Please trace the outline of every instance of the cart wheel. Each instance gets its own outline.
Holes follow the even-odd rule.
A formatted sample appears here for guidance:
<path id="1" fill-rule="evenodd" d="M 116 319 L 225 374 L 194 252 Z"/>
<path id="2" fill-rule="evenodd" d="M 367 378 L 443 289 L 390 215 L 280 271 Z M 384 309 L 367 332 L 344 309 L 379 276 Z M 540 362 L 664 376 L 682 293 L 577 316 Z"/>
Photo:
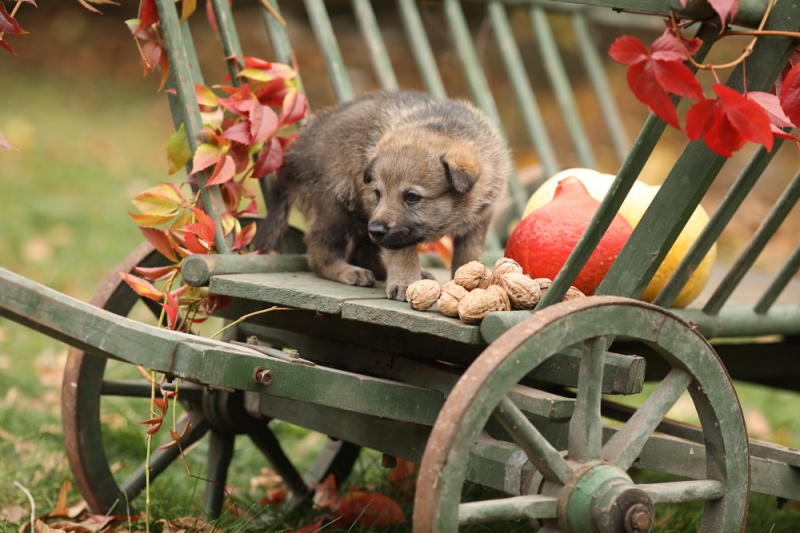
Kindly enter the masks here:
<path id="1" fill-rule="evenodd" d="M 322 481 L 332 472 L 339 483 L 349 475 L 361 449 L 353 444 L 329 438 L 305 472 L 301 474 L 283 450 L 268 421 L 253 418 L 244 409 L 242 392 L 210 391 L 193 383 L 181 383 L 178 396 L 184 412 L 178 428 L 191 419 L 191 428 L 180 441 L 183 451 L 208 435 L 206 512 L 212 517 L 219 516 L 223 503 L 226 477 L 233 453 L 233 444 L 237 434 L 246 434 L 293 491 L 291 502 L 296 503 L 311 495 L 313 483 Z M 94 513 L 133 513 L 132 500 L 145 489 L 144 455 L 140 466 L 125 476 L 112 473 L 112 464 L 101 432 L 107 421 L 100 419 L 103 402 L 111 397 L 150 398 L 150 384 L 140 378 L 118 380 L 110 375 L 106 359 L 89 355 L 73 347 L 69 352 L 62 388 L 62 422 L 66 450 L 77 486 Z M 167 264 L 166 260 L 146 242 L 134 250 L 105 280 L 92 300 L 92 304 L 126 317 L 140 300 L 149 306 L 156 315 L 161 311 L 153 301 L 140 299 L 118 275 L 118 271 L 131 272 L 134 266 L 158 266 Z M 176 447 L 153 451 L 151 458 L 151 482 L 175 461 L 180 461 L 180 448 Z"/>
<path id="2" fill-rule="evenodd" d="M 648 532 L 653 524 L 653 504 L 703 502 L 701 531 L 742 532 L 746 519 L 749 494 L 749 449 L 741 409 L 731 381 L 714 350 L 690 325 L 659 307 L 633 300 L 613 297 L 592 297 L 562 303 L 540 311 L 505 333 L 479 356 L 453 389 L 435 423 L 422 460 L 414 508 L 414 532 L 455 531 L 459 524 L 513 520 L 530 520 L 543 531 Z M 695 480 L 637 484 L 626 473 L 636 462 L 660 422 L 682 394 L 688 390 L 700 420 L 705 448 L 705 472 L 699 471 Z M 575 404 L 563 446 L 553 446 L 506 394 L 523 378 L 552 355 L 570 346 L 583 346 Z M 656 352 L 672 369 L 626 424 L 614 432 L 601 421 L 601 387 L 604 356 L 608 342 L 618 336 L 641 341 Z M 471 451 L 486 426 L 497 421 L 531 463 L 530 488 L 521 495 L 476 502 L 460 503 Z"/>

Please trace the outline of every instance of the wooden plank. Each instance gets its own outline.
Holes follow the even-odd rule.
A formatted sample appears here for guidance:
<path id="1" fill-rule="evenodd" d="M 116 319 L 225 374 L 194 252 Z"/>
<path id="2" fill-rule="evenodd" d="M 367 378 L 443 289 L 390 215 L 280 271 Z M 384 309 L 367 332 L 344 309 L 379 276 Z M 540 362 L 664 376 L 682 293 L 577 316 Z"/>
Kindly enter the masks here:
<path id="1" fill-rule="evenodd" d="M 344 301 L 356 299 L 385 299 L 384 289 L 380 287 L 356 287 L 321 279 L 311 272 L 287 272 L 285 273 L 253 274 L 241 274 L 216 276 L 211 279 L 209 286 L 212 293 L 259 301 L 280 306 L 285 306 L 331 314 L 340 314 Z"/>
<path id="2" fill-rule="evenodd" d="M 355 300 L 342 303 L 342 317 L 367 323 L 392 326 L 400 328 L 416 333 L 424 333 L 441 337 L 468 344 L 483 344 L 479 326 L 465 324 L 458 319 L 448 318 L 435 310 L 424 312 L 412 310 L 407 303 L 384 299 L 373 300 Z"/>

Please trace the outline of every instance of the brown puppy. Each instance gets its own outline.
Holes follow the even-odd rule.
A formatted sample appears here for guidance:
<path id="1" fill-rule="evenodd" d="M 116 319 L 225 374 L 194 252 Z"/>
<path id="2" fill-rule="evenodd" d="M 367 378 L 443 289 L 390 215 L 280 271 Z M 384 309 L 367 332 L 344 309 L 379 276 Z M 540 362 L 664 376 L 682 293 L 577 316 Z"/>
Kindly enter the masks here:
<path id="1" fill-rule="evenodd" d="M 372 93 L 318 114 L 287 152 L 277 176 L 277 187 L 267 199 L 268 215 L 256 234 L 255 247 L 268 250 L 274 246 L 287 219 L 290 203 L 305 215 L 309 224 L 306 238 L 310 268 L 321 277 L 352 285 L 372 286 L 376 279 L 387 279 L 386 292 L 389 299 L 404 300 L 407 285 L 423 277 L 415 245 L 451 235 L 454 242 L 453 271 L 469 261 L 481 259 L 495 201 L 504 189 L 508 173 L 508 158 L 504 142 L 487 117 L 467 102 L 438 100 L 423 93 L 402 91 Z"/>

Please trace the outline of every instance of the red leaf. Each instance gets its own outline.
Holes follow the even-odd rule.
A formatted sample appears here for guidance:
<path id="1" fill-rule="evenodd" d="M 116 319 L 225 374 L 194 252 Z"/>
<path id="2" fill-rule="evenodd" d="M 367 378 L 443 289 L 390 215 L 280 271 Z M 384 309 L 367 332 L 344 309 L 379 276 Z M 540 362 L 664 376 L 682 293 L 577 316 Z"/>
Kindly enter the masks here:
<path id="1" fill-rule="evenodd" d="M 191 210 L 197 218 L 197 224 L 192 224 L 193 229 L 192 230 L 207 241 L 213 242 L 215 233 L 215 225 L 213 219 L 201 209 L 192 206 Z M 198 226 L 195 231 L 194 226 Z"/>
<path id="2" fill-rule="evenodd" d="M 699 100 L 703 98 L 703 93 L 702 88 L 692 72 L 684 63 L 676 61 L 658 61 L 654 60 L 652 66 L 655 77 L 658 82 L 665 90 L 678 96 L 691 98 Z"/>
<path id="3" fill-rule="evenodd" d="M 147 42 L 142 47 L 142 63 L 145 76 L 151 72 L 160 64 L 162 56 L 163 50 L 160 44 L 155 42 Z"/>
<path id="4" fill-rule="evenodd" d="M 766 112 L 760 105 L 734 90 L 719 84 L 715 84 L 712 89 L 719 96 L 720 104 L 727 118 L 740 136 L 747 140 L 763 145 L 769 152 L 773 148 L 774 138 L 770 130 L 770 119 Z"/>
<path id="5" fill-rule="evenodd" d="M 272 63 L 258 58 L 247 56 L 240 56 L 236 57 L 230 57 L 226 59 L 242 59 L 245 68 L 256 68 L 266 70 L 270 70 L 273 65 Z"/>
<path id="6" fill-rule="evenodd" d="M 259 155 L 258 159 L 254 167 L 253 178 L 261 178 L 277 170 L 281 165 L 283 161 L 283 147 L 277 138 L 272 138 L 268 144 L 267 142 Z"/>
<path id="7" fill-rule="evenodd" d="M 252 240 L 255 235 L 256 228 L 255 224 L 250 224 L 242 229 L 238 225 L 234 234 L 234 240 L 231 249 L 235 251 L 246 247 Z"/>
<path id="8" fill-rule="evenodd" d="M 778 96 L 770 93 L 755 91 L 746 93 L 746 97 L 754 101 L 762 107 L 767 113 L 770 119 L 771 123 L 779 128 L 788 127 L 795 127 L 795 124 L 791 121 L 782 108 Z"/>
<path id="9" fill-rule="evenodd" d="M 17 21 L 7 12 L 2 2 L 0 2 L 0 33 L 6 33 L 14 35 L 22 34 L 26 33 L 19 25 Z"/>
<path id="10" fill-rule="evenodd" d="M 206 183 L 205 186 L 218 185 L 224 183 L 234 178 L 235 166 L 233 159 L 227 155 L 221 155 L 219 160 L 216 165 L 214 171 L 209 179 Z"/>
<path id="11" fill-rule="evenodd" d="M 155 417 L 144 421 L 140 421 L 139 424 L 144 425 L 159 425 L 163 423 L 163 417 Z"/>
<path id="12" fill-rule="evenodd" d="M 302 119 L 306 113 L 306 98 L 304 94 L 297 90 L 289 92 L 284 98 L 280 121 L 281 126 L 283 126 L 294 123 Z"/>
<path id="13" fill-rule="evenodd" d="M 168 404 L 165 399 L 155 398 L 153 400 L 153 404 L 161 411 L 162 415 L 162 416 L 166 414 L 168 410 Z"/>
<path id="14" fill-rule="evenodd" d="M 286 79 L 278 77 L 266 83 L 265 85 L 258 89 L 256 96 L 260 103 L 267 106 L 276 107 L 282 107 L 284 99 L 289 91 L 291 90 L 287 84 Z"/>
<path id="15" fill-rule="evenodd" d="M 671 99 L 665 90 L 660 85 L 655 76 L 651 65 L 644 63 L 637 63 L 629 67 L 627 74 L 627 79 L 629 86 L 636 97 L 643 103 L 657 116 L 665 122 L 677 129 L 681 130 L 676 111 Z"/>
<path id="16" fill-rule="evenodd" d="M 794 125 L 800 125 L 800 63 L 794 65 L 788 73 L 783 79 L 780 95 L 780 103 L 783 110 Z"/>
<path id="17" fill-rule="evenodd" d="M 650 55 L 645 45 L 637 38 L 630 36 L 623 36 L 616 39 L 611 45 L 609 49 L 609 56 L 620 64 L 627 65 L 635 65 L 649 60 Z"/>
<path id="18" fill-rule="evenodd" d="M 651 47 L 651 58 L 655 61 L 664 62 L 682 62 L 688 59 L 688 52 L 686 48 L 676 36 L 668 30 L 654 41 Z"/>
<path id="19" fill-rule="evenodd" d="M 168 328 L 172 330 L 176 330 L 177 326 L 180 308 L 178 299 L 176 297 L 173 293 L 166 293 L 167 303 L 160 303 L 161 307 L 165 310 L 168 320 Z"/>
<path id="20" fill-rule="evenodd" d="M 161 230 L 154 228 L 139 227 L 140 230 L 144 236 L 154 247 L 154 248 L 166 258 L 176 263 L 178 260 L 166 230 Z"/>
<path id="21" fill-rule="evenodd" d="M 253 144 L 254 140 L 251 131 L 251 126 L 249 121 L 242 121 L 236 123 L 225 129 L 221 136 L 232 141 L 247 145 Z"/>
<path id="22" fill-rule="evenodd" d="M 690 140 L 694 141 L 701 138 L 711 127 L 718 120 L 718 116 L 721 112 L 717 100 L 708 99 L 704 99 L 694 104 L 689 110 L 686 119 L 686 133 Z"/>
<path id="23" fill-rule="evenodd" d="M 265 141 L 277 131 L 279 124 L 279 120 L 277 115 L 270 107 L 257 103 L 251 108 L 250 116 L 250 132 L 252 136 L 252 144 L 257 144 Z M 305 114 L 304 108 L 302 113 Z"/>
<path id="24" fill-rule="evenodd" d="M 739 0 L 708 0 L 708 2 L 718 15 L 724 27 L 727 23 L 732 21 L 738 10 Z"/>
<path id="25" fill-rule="evenodd" d="M 169 276 L 172 272 L 178 268 L 178 264 L 174 264 L 163 267 L 154 267 L 150 268 L 146 267 L 139 267 L 137 266 L 133 267 L 133 271 L 151 281 L 155 281 L 164 279 Z"/>
<path id="26" fill-rule="evenodd" d="M 315 522 L 299 528 L 293 533 L 316 533 L 322 531 L 325 527 L 325 523 L 322 517 Z"/>
<path id="27" fill-rule="evenodd" d="M 345 493 L 336 511 L 345 523 L 352 524 L 357 524 L 367 527 L 393 525 L 405 523 L 406 518 L 402 510 L 396 502 L 383 494 L 354 491 Z"/>
<path id="28" fill-rule="evenodd" d="M 0 47 L 10 52 L 15 55 L 16 55 L 16 53 L 11 46 L 6 43 L 7 42 L 3 40 L 1 36 L 0 37 Z"/>
<path id="29" fill-rule="evenodd" d="M 159 20 L 155 0 L 143 0 L 139 14 L 140 24 L 134 34 L 143 29 L 151 26 L 159 22 Z"/>
<path id="30" fill-rule="evenodd" d="M 163 297 L 163 293 L 157 289 L 148 281 L 140 277 L 127 273 L 119 272 L 120 277 L 138 294 L 143 297 L 156 301 L 160 301 Z"/>
<path id="31" fill-rule="evenodd" d="M 206 143 L 199 145 L 193 157 L 193 166 L 190 174 L 194 174 L 203 170 L 216 163 L 220 160 L 222 153 L 222 148 Z"/>

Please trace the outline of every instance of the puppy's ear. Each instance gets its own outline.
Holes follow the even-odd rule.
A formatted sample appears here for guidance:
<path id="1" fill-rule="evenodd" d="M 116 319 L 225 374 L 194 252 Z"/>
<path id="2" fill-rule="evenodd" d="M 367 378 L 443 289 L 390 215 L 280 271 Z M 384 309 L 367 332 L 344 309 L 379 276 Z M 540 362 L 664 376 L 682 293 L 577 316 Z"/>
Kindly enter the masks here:
<path id="1" fill-rule="evenodd" d="M 479 161 L 474 149 L 469 145 L 466 144 L 450 148 L 441 158 L 446 178 L 456 192 L 463 194 L 471 190 L 477 181 L 480 175 L 480 170 Z"/>
<path id="2" fill-rule="evenodd" d="M 372 182 L 373 180 L 372 171 L 374 164 L 374 159 L 369 162 L 369 163 L 366 168 L 363 175 L 363 180 L 364 184 L 368 184 Z"/>

